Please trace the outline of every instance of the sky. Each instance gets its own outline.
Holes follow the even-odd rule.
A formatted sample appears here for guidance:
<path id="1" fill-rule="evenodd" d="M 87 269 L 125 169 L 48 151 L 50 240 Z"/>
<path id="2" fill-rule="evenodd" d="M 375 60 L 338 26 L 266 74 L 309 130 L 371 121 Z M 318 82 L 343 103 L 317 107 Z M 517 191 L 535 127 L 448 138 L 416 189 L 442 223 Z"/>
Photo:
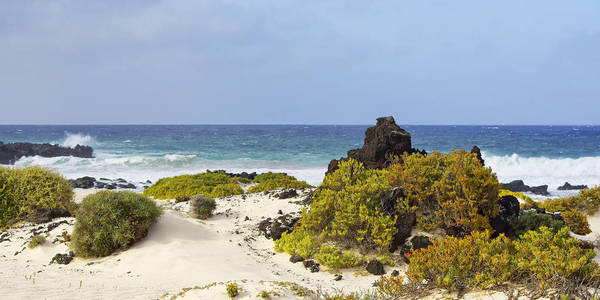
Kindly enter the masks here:
<path id="1" fill-rule="evenodd" d="M 8 0 L 0 2 L 0 124 L 372 124 L 377 116 L 393 115 L 399 124 L 600 124 L 600 1 L 521 1 L 409 1 L 387 0 L 375 1 L 331 0 L 275 1 L 183 0 L 103 1 Z"/>

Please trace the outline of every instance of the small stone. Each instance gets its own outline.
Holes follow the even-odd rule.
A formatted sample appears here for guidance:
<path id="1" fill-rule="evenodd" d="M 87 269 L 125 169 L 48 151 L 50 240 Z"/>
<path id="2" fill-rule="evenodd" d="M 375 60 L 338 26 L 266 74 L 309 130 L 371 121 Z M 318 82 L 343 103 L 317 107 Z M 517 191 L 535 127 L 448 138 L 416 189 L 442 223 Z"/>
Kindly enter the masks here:
<path id="1" fill-rule="evenodd" d="M 73 259 L 73 254 L 72 252 L 68 254 L 56 254 L 51 261 L 50 264 L 55 263 L 59 264 L 68 265 Z"/>
<path id="2" fill-rule="evenodd" d="M 278 210 L 278 212 L 277 213 L 281 215 L 283 214 L 282 210 Z"/>
<path id="3" fill-rule="evenodd" d="M 374 275 L 381 275 L 385 274 L 385 271 L 382 263 L 377 260 L 372 260 L 370 261 L 369 261 L 366 267 L 366 270 L 370 273 Z"/>
<path id="4" fill-rule="evenodd" d="M 303 259 L 299 254 L 295 254 L 291 256 L 289 260 L 290 262 L 295 263 L 299 262 L 304 261 L 304 257 Z"/>
<path id="5" fill-rule="evenodd" d="M 247 216 L 245 216 L 244 221 L 247 221 L 251 219 Z"/>
<path id="6" fill-rule="evenodd" d="M 397 270 L 393 270 L 391 274 L 392 277 L 397 277 L 399 275 L 399 271 Z"/>
<path id="7" fill-rule="evenodd" d="M 340 274 L 336 274 L 334 278 L 335 281 L 339 281 L 342 280 L 343 276 Z"/>

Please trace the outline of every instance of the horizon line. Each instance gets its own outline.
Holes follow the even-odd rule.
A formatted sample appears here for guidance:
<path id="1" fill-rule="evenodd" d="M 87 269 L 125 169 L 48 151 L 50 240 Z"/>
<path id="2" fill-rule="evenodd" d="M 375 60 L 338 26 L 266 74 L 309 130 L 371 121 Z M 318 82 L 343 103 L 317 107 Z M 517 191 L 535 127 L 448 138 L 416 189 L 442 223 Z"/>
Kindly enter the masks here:
<path id="1" fill-rule="evenodd" d="M 361 124 L 339 123 L 341 124 L 325 123 L 302 124 L 300 123 L 279 123 L 281 124 L 273 123 L 255 123 L 251 124 L 237 123 L 221 123 L 205 124 L 197 123 L 199 124 L 189 123 L 139 123 L 84 123 L 62 124 L 0 124 L 0 126 L 374 126 L 374 123 L 370 124 Z M 400 126 L 600 126 L 600 124 L 423 124 L 401 124 L 395 123 Z"/>

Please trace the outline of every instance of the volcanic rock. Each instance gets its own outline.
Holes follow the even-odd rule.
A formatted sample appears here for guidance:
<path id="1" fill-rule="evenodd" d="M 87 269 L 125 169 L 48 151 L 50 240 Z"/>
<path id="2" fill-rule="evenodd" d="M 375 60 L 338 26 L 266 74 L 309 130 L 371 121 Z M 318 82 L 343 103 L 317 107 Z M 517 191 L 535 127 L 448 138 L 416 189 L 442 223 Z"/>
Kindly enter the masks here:
<path id="1" fill-rule="evenodd" d="M 586 189 L 589 187 L 586 185 L 571 185 L 570 183 L 566 182 L 565 183 L 563 186 L 558 187 L 558 190 L 581 190 Z"/>
<path id="2" fill-rule="evenodd" d="M 62 156 L 71 156 L 83 158 L 92 158 L 93 150 L 91 147 L 78 145 L 73 148 L 60 146 L 56 144 L 44 144 L 22 143 L 13 143 L 5 144 L 0 141 L 0 164 L 14 164 L 19 158 L 30 156 L 55 157 Z"/>
<path id="3" fill-rule="evenodd" d="M 385 272 L 383 264 L 377 260 L 370 260 L 367 264 L 366 269 L 368 272 L 374 275 L 381 275 L 385 274 Z"/>
<path id="4" fill-rule="evenodd" d="M 94 177 L 85 176 L 85 177 L 78 178 L 73 180 L 69 180 L 73 188 L 79 188 L 86 189 L 93 188 L 95 184 L 96 180 Z"/>
<path id="5" fill-rule="evenodd" d="M 502 188 L 514 192 L 528 192 L 539 195 L 548 196 L 550 195 L 547 190 L 548 186 L 547 185 L 543 185 L 531 187 L 527 185 L 524 184 L 523 180 L 515 180 L 508 183 L 502 183 Z"/>
<path id="6" fill-rule="evenodd" d="M 348 158 L 352 158 L 363 163 L 366 168 L 371 169 L 382 169 L 388 166 L 392 161 L 395 156 L 400 156 L 406 152 L 410 153 L 421 152 L 412 148 L 410 133 L 399 127 L 395 122 L 394 118 L 390 116 L 377 119 L 376 126 L 368 128 L 365 133 L 364 144 L 362 148 L 348 151 Z M 326 174 L 334 172 L 338 167 L 339 162 L 347 160 L 347 158 L 341 158 L 338 160 L 332 160 L 329 164 Z"/>
<path id="7" fill-rule="evenodd" d="M 429 237 L 423 236 L 415 236 L 411 238 L 412 249 L 415 250 L 425 248 L 433 244 L 430 240 Z"/>
<path id="8" fill-rule="evenodd" d="M 480 162 L 482 166 L 485 166 L 485 161 L 483 160 L 480 148 L 477 146 L 473 146 L 473 147 L 470 152 L 476 154 L 477 158 Z"/>
<path id="9" fill-rule="evenodd" d="M 399 214 L 396 208 L 398 199 L 405 197 L 403 190 L 400 188 L 394 188 L 381 192 L 380 197 L 380 205 L 378 209 L 380 213 L 392 217 L 397 216 L 395 226 L 397 229 L 397 233 L 391 243 L 389 249 L 390 253 L 396 251 L 399 245 L 403 244 L 405 241 L 411 234 L 412 229 L 416 222 L 416 217 L 415 213 L 407 213 Z"/>

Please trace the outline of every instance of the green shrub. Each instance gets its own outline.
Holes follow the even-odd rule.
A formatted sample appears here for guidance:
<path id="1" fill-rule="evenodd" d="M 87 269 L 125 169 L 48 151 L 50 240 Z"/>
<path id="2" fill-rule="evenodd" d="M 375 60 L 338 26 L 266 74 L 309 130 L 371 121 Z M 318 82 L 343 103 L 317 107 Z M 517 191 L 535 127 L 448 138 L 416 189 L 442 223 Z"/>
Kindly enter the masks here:
<path id="1" fill-rule="evenodd" d="M 0 227 L 5 226 L 7 222 L 16 219 L 27 217 L 39 210 L 62 209 L 72 212 L 75 210 L 76 205 L 73 201 L 73 192 L 69 182 L 57 173 L 49 170 L 38 167 L 30 167 L 22 169 L 11 169 L 0 167 Z"/>
<path id="2" fill-rule="evenodd" d="M 277 179 L 285 179 L 296 180 L 296 178 L 288 175 L 285 173 L 280 173 L 266 172 L 268 173 L 263 173 L 258 175 L 254 177 L 254 182 L 259 183 L 261 183 L 268 180 Z"/>
<path id="3" fill-rule="evenodd" d="M 452 290 L 461 290 L 473 287 L 486 287 L 503 283 L 511 279 L 516 271 L 516 264 L 513 259 L 514 250 L 511 241 L 502 234 L 495 239 L 491 239 L 489 230 L 484 232 L 475 232 L 464 238 L 458 238 L 450 236 L 435 242 L 427 248 L 417 250 L 407 254 L 409 262 L 407 274 L 412 281 L 419 282 L 425 280 L 440 287 Z"/>
<path id="4" fill-rule="evenodd" d="M 416 212 L 418 224 L 422 229 L 428 230 L 440 227 L 446 229 L 458 230 L 467 233 L 472 231 L 490 229 L 489 220 L 498 214 L 499 208 L 497 201 L 500 188 L 497 178 L 490 168 L 483 167 L 477 158 L 475 154 L 462 150 L 444 154 L 434 152 L 426 156 L 418 153 L 402 156 L 401 163 L 392 164 L 389 168 L 390 172 L 389 178 L 392 186 L 399 186 L 403 188 L 411 208 Z"/>
<path id="5" fill-rule="evenodd" d="M 232 195 L 242 194 L 243 190 L 237 185 L 238 178 L 229 176 L 222 170 L 217 172 L 210 172 L 191 175 L 184 175 L 167 178 L 163 178 L 159 180 L 153 185 L 145 190 L 143 194 L 146 196 L 151 196 L 157 199 L 173 199 L 179 197 L 202 195 L 209 197 L 220 197 Z"/>
<path id="6" fill-rule="evenodd" d="M 593 214 L 597 211 L 600 206 L 600 186 L 597 187 L 585 189 L 581 191 L 578 195 L 564 198 L 550 199 L 546 200 L 540 204 L 540 207 L 544 208 L 548 211 L 555 212 L 562 212 L 571 209 L 582 211 L 589 215 Z"/>
<path id="7" fill-rule="evenodd" d="M 203 195 L 193 196 L 190 200 L 190 214 L 193 218 L 204 219 L 209 218 L 212 214 L 216 207 L 216 203 L 214 199 L 202 196 Z"/>
<path id="8" fill-rule="evenodd" d="M 313 187 L 304 181 L 300 181 L 292 177 L 288 176 L 283 178 L 279 178 L 267 179 L 256 185 L 249 188 L 248 193 L 254 193 L 274 190 L 286 188 L 303 189 Z"/>
<path id="9" fill-rule="evenodd" d="M 573 209 L 560 213 L 564 220 L 565 225 L 569 227 L 572 232 L 579 235 L 586 235 L 591 233 L 587 219 L 585 215 L 578 211 Z"/>
<path id="10" fill-rule="evenodd" d="M 30 248 L 31 249 L 36 247 L 45 243 L 45 237 L 40 235 L 35 235 L 37 236 L 34 236 L 30 242 L 29 241 L 28 248 Z"/>
<path id="11" fill-rule="evenodd" d="M 126 249 L 137 241 L 145 237 L 150 227 L 155 223 L 161 212 L 153 201 L 139 194 L 128 191 L 102 191 L 85 197 L 76 213 L 76 222 L 72 237 L 72 248 L 78 256 L 87 257 L 100 257 L 109 255 L 119 249 Z"/>
<path id="12" fill-rule="evenodd" d="M 387 170 L 372 170 L 364 168 L 363 164 L 352 159 L 340 162 L 339 167 L 336 171 L 327 175 L 324 179 L 320 188 L 314 192 L 310 211 L 303 211 L 302 225 L 308 232 L 318 235 L 323 239 L 332 241 L 344 247 L 354 247 L 358 246 L 366 250 L 374 248 L 387 249 L 397 232 L 395 225 L 396 219 L 378 212 L 378 208 L 380 203 L 379 196 L 382 191 L 390 188 L 386 175 Z"/>
<path id="13" fill-rule="evenodd" d="M 337 269 L 340 268 L 345 268 L 354 267 L 359 265 L 363 263 L 362 257 L 354 252 L 352 251 L 343 251 L 339 250 L 336 246 L 332 245 L 322 245 L 319 250 L 314 256 L 317 261 L 321 264 L 328 267 Z"/>
<path id="14" fill-rule="evenodd" d="M 536 230 L 540 227 L 544 226 L 556 232 L 561 229 L 565 225 L 561 220 L 556 220 L 551 216 L 547 214 L 542 214 L 534 212 L 524 212 L 516 218 L 512 218 L 510 221 L 511 228 L 513 228 L 513 232 L 512 237 L 518 238 L 523 234 L 529 231 Z"/>
<path id="15" fill-rule="evenodd" d="M 238 283 L 233 282 L 226 285 L 226 289 L 227 293 L 230 298 L 234 298 L 239 295 L 239 288 L 237 284 Z"/>
<path id="16" fill-rule="evenodd" d="M 285 252 L 291 255 L 297 254 L 301 256 L 302 258 L 307 259 L 311 258 L 315 254 L 318 249 L 317 241 L 312 235 L 302 228 L 296 228 L 296 229 L 290 233 L 284 232 L 279 240 L 276 240 L 274 249 L 278 252 Z"/>
<path id="17" fill-rule="evenodd" d="M 514 242 L 514 246 L 516 250 L 516 262 L 519 270 L 532 274 L 535 278 L 541 282 L 541 288 L 545 288 L 545 283 L 550 279 L 560 277 L 566 278 L 573 277 L 594 276 L 597 272 L 598 266 L 593 260 L 595 253 L 593 249 L 581 249 L 579 241 L 569 236 L 569 228 L 565 227 L 556 232 L 546 227 L 540 227 L 538 231 L 530 231 L 521 236 L 521 239 Z"/>

